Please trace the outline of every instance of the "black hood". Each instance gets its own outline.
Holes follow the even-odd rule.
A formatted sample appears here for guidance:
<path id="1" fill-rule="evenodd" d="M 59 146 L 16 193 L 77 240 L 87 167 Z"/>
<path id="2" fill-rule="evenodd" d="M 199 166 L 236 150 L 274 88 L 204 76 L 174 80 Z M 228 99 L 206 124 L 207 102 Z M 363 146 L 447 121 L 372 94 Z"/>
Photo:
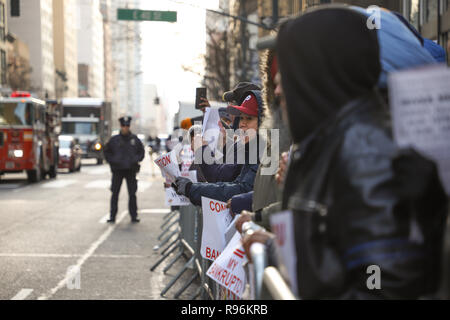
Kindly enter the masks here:
<path id="1" fill-rule="evenodd" d="M 348 102 L 372 91 L 376 84 L 381 70 L 378 43 L 376 29 L 370 30 L 367 26 L 367 17 L 344 7 L 327 7 L 313 10 L 295 19 L 289 20 L 281 26 L 277 40 L 277 50 L 284 94 L 286 98 L 291 134 L 294 142 L 299 142 L 330 117 L 334 115 Z"/>

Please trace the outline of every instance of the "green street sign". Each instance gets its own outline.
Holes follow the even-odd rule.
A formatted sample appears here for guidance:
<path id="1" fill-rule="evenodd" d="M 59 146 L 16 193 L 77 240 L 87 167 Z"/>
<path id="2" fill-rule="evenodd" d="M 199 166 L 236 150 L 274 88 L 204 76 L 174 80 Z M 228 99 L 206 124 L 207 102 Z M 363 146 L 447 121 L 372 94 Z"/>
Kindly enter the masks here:
<path id="1" fill-rule="evenodd" d="M 177 22 L 177 11 L 153 11 L 133 9 L 117 9 L 117 20 L 142 21 L 158 21 Z"/>

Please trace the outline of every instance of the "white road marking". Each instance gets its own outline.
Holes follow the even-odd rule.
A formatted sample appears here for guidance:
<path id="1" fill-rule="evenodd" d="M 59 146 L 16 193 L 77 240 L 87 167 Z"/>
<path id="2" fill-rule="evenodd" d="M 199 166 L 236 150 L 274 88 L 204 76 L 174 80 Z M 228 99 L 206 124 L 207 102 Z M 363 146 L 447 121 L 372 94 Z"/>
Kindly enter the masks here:
<path id="1" fill-rule="evenodd" d="M 54 180 L 56 181 L 51 181 L 43 184 L 41 187 L 42 188 L 62 188 L 68 186 L 78 181 L 74 180 Z"/>
<path id="2" fill-rule="evenodd" d="M 145 181 L 139 180 L 138 181 L 138 192 L 144 192 L 144 191 L 152 186 L 152 182 Z"/>
<path id="3" fill-rule="evenodd" d="M 33 292 L 33 289 L 22 289 L 10 300 L 23 300 Z"/>
<path id="4" fill-rule="evenodd" d="M 94 180 L 85 185 L 84 188 L 101 189 L 109 189 L 111 185 L 111 180 Z M 152 186 L 152 182 L 138 180 L 138 192 L 143 192 Z M 124 180 L 121 184 L 126 186 L 126 182 Z"/>
<path id="5" fill-rule="evenodd" d="M 83 255 L 83 256 L 79 258 L 74 268 L 77 268 L 77 270 L 81 270 L 82 265 L 92 256 L 95 251 L 110 235 L 116 228 L 117 224 L 115 224 L 108 227 L 105 231 L 89 248 Z M 65 275 L 65 277 L 53 288 L 47 293 L 39 297 L 38 300 L 45 300 L 49 299 L 68 283 L 69 279 L 70 281 L 72 276 L 70 273 Z M 128 211 L 123 211 L 120 215 L 117 223 L 120 223 L 128 213 Z"/>
<path id="6" fill-rule="evenodd" d="M 108 213 L 99 220 L 99 223 L 105 224 L 109 218 L 110 216 L 110 214 Z"/>
<path id="7" fill-rule="evenodd" d="M 163 208 L 161 209 L 148 209 L 138 210 L 140 214 L 141 213 L 148 213 L 150 214 L 155 213 L 166 214 L 170 212 L 171 212 L 171 210 L 167 208 Z"/>
<path id="8" fill-rule="evenodd" d="M 65 254 L 37 253 L 0 253 L 0 257 L 9 258 L 79 258 L 83 256 L 82 254 Z M 90 258 L 111 258 L 118 259 L 141 258 L 147 258 L 146 256 L 140 255 L 125 255 L 103 254 L 99 254 L 97 255 L 93 254 Z"/>
<path id="9" fill-rule="evenodd" d="M 92 188 L 105 189 L 109 188 L 111 184 L 111 180 L 95 180 L 89 183 L 84 186 L 86 188 Z"/>
<path id="10" fill-rule="evenodd" d="M 9 258 L 16 257 L 25 257 L 30 258 L 34 257 L 39 258 L 76 258 L 82 256 L 79 254 L 49 254 L 45 253 L 41 254 L 37 253 L 0 253 L 0 257 L 11 257 Z"/>
<path id="11" fill-rule="evenodd" d="M 100 175 L 105 174 L 110 172 L 110 168 L 107 166 L 101 166 L 103 167 L 93 168 L 83 167 L 83 171 L 91 175 Z"/>

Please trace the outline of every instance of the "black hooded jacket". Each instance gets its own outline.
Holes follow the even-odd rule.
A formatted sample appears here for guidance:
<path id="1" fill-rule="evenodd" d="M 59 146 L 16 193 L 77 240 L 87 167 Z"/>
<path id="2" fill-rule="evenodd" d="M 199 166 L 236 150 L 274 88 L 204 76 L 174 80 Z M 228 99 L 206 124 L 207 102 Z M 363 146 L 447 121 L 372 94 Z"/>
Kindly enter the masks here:
<path id="1" fill-rule="evenodd" d="M 437 290 L 443 231 L 446 214 L 447 199 L 439 179 L 435 164 L 411 149 L 401 150 L 394 144 L 380 95 L 374 90 L 380 71 L 379 51 L 376 30 L 369 30 L 366 26 L 367 18 L 346 8 L 329 8 L 315 9 L 296 19 L 289 21 L 280 28 L 277 45 L 283 89 L 286 99 L 291 132 L 295 143 L 284 187 L 283 208 L 293 211 L 297 257 L 297 283 L 299 296 L 304 299 L 413 299 L 432 293 Z M 370 271 L 375 266 L 381 270 L 381 289 L 369 289 Z"/>

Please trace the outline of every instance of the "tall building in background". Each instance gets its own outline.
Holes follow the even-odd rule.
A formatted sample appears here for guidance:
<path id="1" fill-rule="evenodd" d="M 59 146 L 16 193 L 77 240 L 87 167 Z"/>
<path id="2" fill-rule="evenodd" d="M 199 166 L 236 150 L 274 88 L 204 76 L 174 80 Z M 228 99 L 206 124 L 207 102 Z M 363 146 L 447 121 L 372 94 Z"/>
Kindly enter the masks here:
<path id="1" fill-rule="evenodd" d="M 19 38 L 28 46 L 30 53 L 30 63 L 32 67 L 31 78 L 31 86 L 34 92 L 42 98 L 48 97 L 52 98 L 55 97 L 55 71 L 53 41 L 53 9 L 52 0 L 34 0 L 32 1 L 10 1 L 15 6 L 14 9 L 7 10 L 8 18 L 8 29 Z"/>
<path id="2" fill-rule="evenodd" d="M 53 14 L 54 52 L 55 74 L 55 92 L 57 98 L 68 97 L 74 97 L 78 95 L 78 71 L 77 48 L 77 33 L 76 0 L 58 0 L 53 2 Z"/>
<path id="3" fill-rule="evenodd" d="M 100 0 L 101 11 L 103 18 L 104 46 L 104 78 L 105 100 L 111 103 L 111 110 L 113 122 L 113 126 L 118 122 L 115 120 L 119 118 L 119 109 L 118 107 L 119 93 L 117 89 L 117 79 L 115 75 L 115 64 L 113 59 L 112 50 L 112 27 L 114 18 L 114 14 L 111 9 L 111 0 Z"/>
<path id="4" fill-rule="evenodd" d="M 105 95 L 104 52 L 103 24 L 103 17 L 100 11 L 100 5 L 99 0 L 77 0 L 78 47 L 78 65 L 79 87 L 79 95 L 97 98 L 104 99 Z"/>
<path id="5" fill-rule="evenodd" d="M 137 22 L 134 26 L 133 30 L 134 34 L 134 88 L 133 86 L 134 94 L 133 93 L 134 101 L 134 109 L 133 113 L 135 118 L 135 128 L 141 132 L 144 132 L 144 127 L 146 126 L 145 119 L 142 115 L 146 112 L 145 107 L 143 103 L 143 81 L 142 58 L 142 42 L 141 27 L 141 23 Z M 141 0 L 134 0 L 134 8 L 141 8 Z"/>
<path id="6" fill-rule="evenodd" d="M 141 128 L 141 132 L 145 134 L 150 135 L 154 137 L 158 134 L 167 132 L 166 123 L 167 117 L 165 113 L 165 109 L 163 107 L 159 102 L 159 100 L 157 92 L 157 88 L 155 84 L 143 84 L 143 106 L 141 116 L 142 123 Z"/>
<path id="7" fill-rule="evenodd" d="M 140 4 L 140 0 L 111 0 L 111 14 L 112 22 L 111 26 L 112 36 L 112 57 L 115 67 L 115 75 L 117 82 L 117 90 L 119 94 L 119 114 L 127 114 L 133 116 L 134 120 L 133 125 L 137 133 L 140 129 L 141 122 L 140 117 L 142 105 L 142 81 L 141 58 L 141 47 L 140 22 L 130 21 L 117 21 L 117 8 L 139 8 Z"/>
<path id="8" fill-rule="evenodd" d="M 7 78 L 8 87 L 2 87 L 2 94 L 9 96 L 11 92 L 17 90 L 32 91 L 30 79 L 32 69 L 30 65 L 30 52 L 28 46 L 22 41 L 9 31 L 7 37 L 8 38 L 7 63 Z"/>
<path id="9" fill-rule="evenodd" d="M 7 6 L 6 0 L 0 0 L 0 88 L 2 89 L 7 86 L 7 54 L 8 50 L 7 39 L 7 16 L 6 12 Z"/>

